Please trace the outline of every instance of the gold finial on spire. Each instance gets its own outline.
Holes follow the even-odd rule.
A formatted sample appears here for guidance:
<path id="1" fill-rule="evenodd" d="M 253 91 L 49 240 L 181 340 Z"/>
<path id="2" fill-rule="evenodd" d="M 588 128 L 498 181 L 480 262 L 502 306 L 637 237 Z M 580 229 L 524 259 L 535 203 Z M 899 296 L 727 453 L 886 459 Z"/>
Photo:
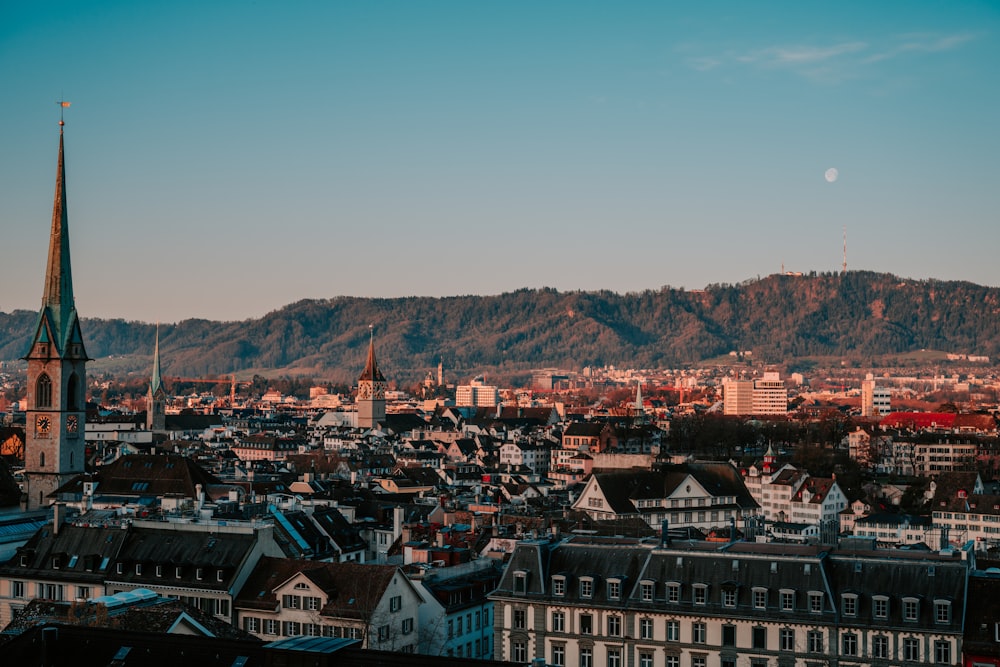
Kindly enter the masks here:
<path id="1" fill-rule="evenodd" d="M 60 106 L 60 119 L 59 121 L 60 131 L 62 131 L 62 128 L 65 124 L 63 119 L 64 109 L 71 106 L 71 102 L 66 101 L 63 98 L 55 102 Z"/>

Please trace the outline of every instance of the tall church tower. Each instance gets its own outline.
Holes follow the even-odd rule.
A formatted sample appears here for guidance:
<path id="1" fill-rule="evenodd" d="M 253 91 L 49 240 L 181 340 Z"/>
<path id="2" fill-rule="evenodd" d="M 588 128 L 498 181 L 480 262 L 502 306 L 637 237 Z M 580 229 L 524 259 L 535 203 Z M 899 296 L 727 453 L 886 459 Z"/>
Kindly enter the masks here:
<path id="1" fill-rule="evenodd" d="M 165 430 L 166 393 L 162 385 L 160 370 L 160 361 L 158 335 L 158 328 L 157 326 L 153 360 L 153 366 L 149 389 L 147 393 L 146 409 L 146 426 L 148 430 L 161 432 Z"/>
<path id="2" fill-rule="evenodd" d="M 47 264 L 41 308 L 30 349 L 24 358 L 27 362 L 25 481 L 26 509 L 37 509 L 50 504 L 49 495 L 74 476 L 84 472 L 85 364 L 89 360 L 86 353 L 74 300 L 71 271 L 64 156 L 63 123 L 60 119 L 60 130 L 57 175 Z"/>
<path id="3" fill-rule="evenodd" d="M 386 381 L 378 367 L 375 356 L 372 331 L 371 333 L 367 359 L 365 367 L 358 381 L 357 405 L 358 409 L 358 428 L 372 428 L 379 422 L 384 421 L 386 412 L 385 402 Z"/>

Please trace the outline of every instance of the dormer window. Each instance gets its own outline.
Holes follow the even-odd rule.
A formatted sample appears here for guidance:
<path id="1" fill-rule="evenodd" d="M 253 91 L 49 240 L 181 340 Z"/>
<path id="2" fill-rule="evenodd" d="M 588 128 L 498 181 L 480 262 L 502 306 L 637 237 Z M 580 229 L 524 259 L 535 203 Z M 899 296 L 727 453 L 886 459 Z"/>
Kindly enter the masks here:
<path id="1" fill-rule="evenodd" d="M 856 616 L 858 612 L 858 596 L 854 593 L 844 593 L 841 600 L 842 612 L 845 616 Z"/>
<path id="2" fill-rule="evenodd" d="M 554 596 L 563 597 L 566 593 L 566 577 L 563 575 L 554 575 L 552 578 L 552 593 Z"/>
<path id="3" fill-rule="evenodd" d="M 919 617 L 919 599 L 912 597 L 902 598 L 903 612 L 903 620 L 909 622 L 916 622 Z"/>
<path id="4" fill-rule="evenodd" d="M 621 580 L 617 578 L 612 578 L 607 581 L 607 595 L 609 600 L 621 600 Z"/>
<path id="5" fill-rule="evenodd" d="M 810 613 L 822 613 L 823 609 L 824 595 L 822 591 L 812 591 L 808 592 L 809 608 Z"/>
<path id="6" fill-rule="evenodd" d="M 175 569 L 175 578 L 179 580 L 182 576 L 182 567 L 178 565 Z"/>
<path id="7" fill-rule="evenodd" d="M 669 604 L 679 604 L 681 595 L 681 584 L 677 582 L 668 582 L 666 585 L 666 599 Z"/>
<path id="8" fill-rule="evenodd" d="M 951 622 L 951 601 L 938 599 L 934 601 L 935 618 L 935 622 L 941 624 L 946 624 Z"/>
<path id="9" fill-rule="evenodd" d="M 140 563 L 136 563 L 135 566 L 135 574 L 137 575 L 141 575 L 142 573 L 142 564 Z"/>
<path id="10" fill-rule="evenodd" d="M 593 589 L 594 581 L 592 577 L 581 577 L 579 583 L 579 593 L 581 598 L 589 599 L 593 597 Z"/>
<path id="11" fill-rule="evenodd" d="M 217 572 L 216 581 L 221 583 L 224 579 L 224 571 L 220 568 Z"/>
<path id="12" fill-rule="evenodd" d="M 753 607 L 756 609 L 765 609 L 767 604 L 767 594 L 768 592 L 766 588 L 757 587 L 752 589 L 753 603 Z"/>
<path id="13" fill-rule="evenodd" d="M 202 580 L 204 576 L 204 572 L 203 568 L 200 567 L 196 569 L 196 579 L 200 581 L 201 580 Z"/>
<path id="14" fill-rule="evenodd" d="M 889 611 L 889 598 L 884 595 L 874 595 L 872 598 L 872 613 L 874 618 L 879 619 L 887 619 Z"/>
<path id="15" fill-rule="evenodd" d="M 163 576 L 163 566 L 159 564 L 158 563 L 155 567 L 155 576 L 159 578 Z"/>
<path id="16" fill-rule="evenodd" d="M 513 593 L 523 595 L 527 593 L 527 588 L 528 572 L 524 571 L 515 571 L 513 574 Z"/>
<path id="17" fill-rule="evenodd" d="M 642 602 L 651 602 L 654 600 L 655 588 L 655 582 L 648 580 L 644 580 L 640 582 L 640 597 Z"/>
<path id="18" fill-rule="evenodd" d="M 116 563 L 116 573 L 119 574 L 123 574 L 123 563 L 119 562 L 120 563 Z"/>
<path id="19" fill-rule="evenodd" d="M 722 606 L 731 608 L 736 606 L 737 602 L 737 586 L 725 586 L 722 590 Z"/>
<path id="20" fill-rule="evenodd" d="M 693 596 L 693 602 L 697 605 L 705 605 L 707 602 L 707 584 L 692 584 Z"/>

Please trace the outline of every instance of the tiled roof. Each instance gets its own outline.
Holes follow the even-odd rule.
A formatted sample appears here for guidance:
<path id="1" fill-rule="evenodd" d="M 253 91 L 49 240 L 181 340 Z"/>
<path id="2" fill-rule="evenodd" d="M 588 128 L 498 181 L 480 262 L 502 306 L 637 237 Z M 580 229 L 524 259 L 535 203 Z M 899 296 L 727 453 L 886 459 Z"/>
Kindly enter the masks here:
<path id="1" fill-rule="evenodd" d="M 397 570 L 396 566 L 347 563 L 331 563 L 262 557 L 235 600 L 235 607 L 247 609 L 276 609 L 279 603 L 274 590 L 301 572 L 328 596 L 328 602 L 320 611 L 321 616 L 362 619 L 371 614 L 384 594 Z"/>

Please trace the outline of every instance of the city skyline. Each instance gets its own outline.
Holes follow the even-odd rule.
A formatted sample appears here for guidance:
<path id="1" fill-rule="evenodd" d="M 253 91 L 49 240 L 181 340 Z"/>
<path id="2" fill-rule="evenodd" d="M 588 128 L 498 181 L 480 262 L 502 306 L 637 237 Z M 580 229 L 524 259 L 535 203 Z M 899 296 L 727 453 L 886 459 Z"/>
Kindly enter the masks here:
<path id="1" fill-rule="evenodd" d="M 990 65 L 998 60 L 1000 9 L 983 2 L 944 7 L 927 2 L 809 8 L 793 3 L 746 10 L 731 2 L 670 9 L 652 3 L 467 6 L 462 3 L 256 6 L 233 3 L 103 3 L 92 7 L 58 2 L 5 7 L 0 22 L 0 54 L 10 95 L 0 114 L 6 132 L 0 160 L 0 199 L 5 223 L 0 266 L 0 311 L 38 308 L 52 202 L 60 98 L 65 95 L 68 205 L 77 305 L 82 316 L 171 322 L 195 317 L 241 321 L 304 298 L 490 294 L 530 288 L 631 291 L 742 280 L 779 271 L 840 271 L 844 229 L 848 238 L 847 268 L 1000 285 L 991 259 L 999 242 L 995 115 L 1000 89 Z"/>

